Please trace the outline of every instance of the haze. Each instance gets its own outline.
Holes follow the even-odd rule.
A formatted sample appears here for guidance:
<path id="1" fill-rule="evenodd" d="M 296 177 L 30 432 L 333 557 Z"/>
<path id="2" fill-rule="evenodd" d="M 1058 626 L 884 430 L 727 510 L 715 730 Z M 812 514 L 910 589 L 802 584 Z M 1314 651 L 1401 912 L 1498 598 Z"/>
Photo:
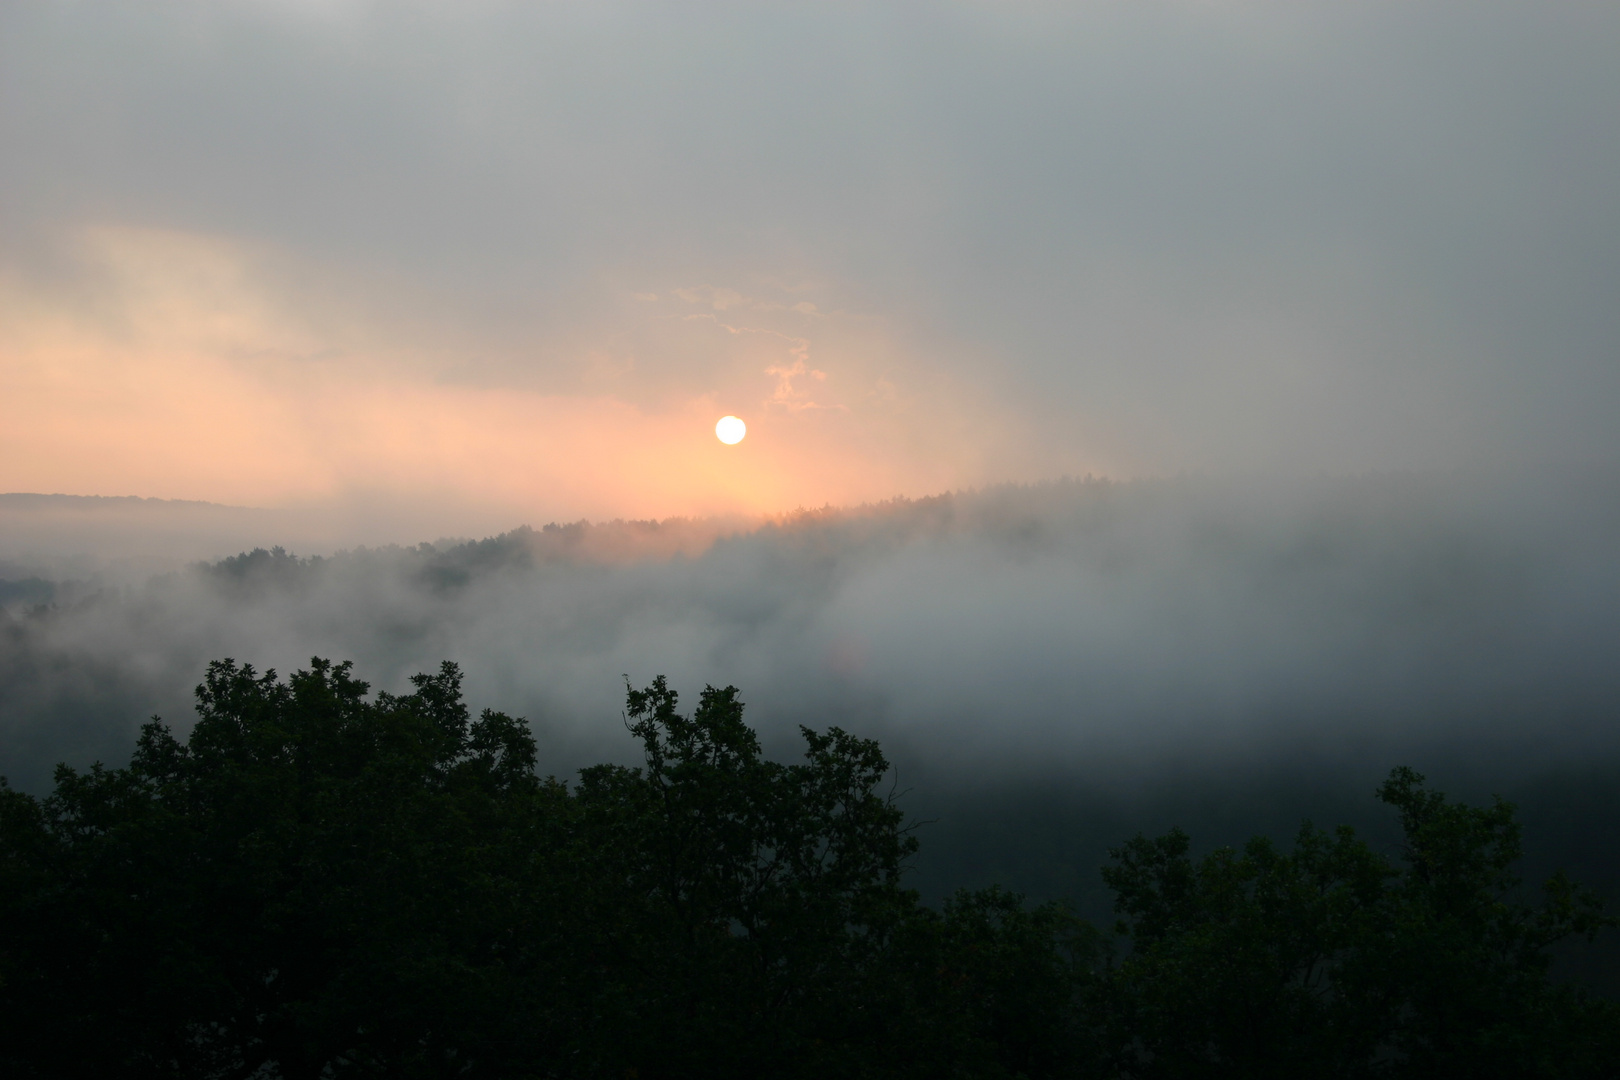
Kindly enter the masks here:
<path id="1" fill-rule="evenodd" d="M 123 760 L 136 725 L 156 711 L 183 728 L 204 663 L 221 655 L 283 670 L 328 654 L 388 691 L 446 658 L 464 664 L 469 700 L 534 720 L 552 771 L 624 754 L 623 683 L 667 672 L 682 693 L 734 681 L 772 747 L 801 720 L 883 737 L 938 829 L 934 881 L 1091 889 L 1104 846 L 1139 828 L 1205 822 L 1218 840 L 1359 806 L 1389 766 L 1408 762 L 1467 794 L 1526 791 L 1526 824 L 1588 880 L 1620 894 L 1616 650 L 1620 643 L 1620 5 L 1576 2 L 935 4 L 19 3 L 0 5 L 0 558 L 0 775 L 42 791 L 54 761 Z M 736 447 L 714 436 L 726 414 L 748 424 Z"/>

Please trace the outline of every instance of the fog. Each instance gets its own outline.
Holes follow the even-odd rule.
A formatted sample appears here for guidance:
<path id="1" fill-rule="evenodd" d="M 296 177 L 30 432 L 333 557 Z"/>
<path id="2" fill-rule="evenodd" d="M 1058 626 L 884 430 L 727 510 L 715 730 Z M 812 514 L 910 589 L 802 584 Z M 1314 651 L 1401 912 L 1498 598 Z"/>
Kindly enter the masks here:
<path id="1" fill-rule="evenodd" d="M 551 747 L 557 770 L 629 751 L 619 719 L 624 686 L 663 673 L 690 695 L 707 683 L 741 686 L 755 722 L 782 747 L 796 723 L 835 724 L 880 735 L 932 767 L 976 773 L 1053 772 L 1115 787 L 1178 768 L 1239 769 L 1288 755 L 1403 761 L 1437 747 L 1500 759 L 1504 773 L 1613 752 L 1620 687 L 1620 480 L 1612 471 L 1495 477 L 1445 474 L 1302 480 L 1064 481 L 789 515 L 762 523 L 736 519 L 554 524 L 478 540 L 363 548 L 307 557 L 275 546 L 146 576 L 93 552 L 112 535 L 139 544 L 138 520 L 196 521 L 199 508 L 143 504 L 83 538 L 80 559 L 58 531 L 53 567 L 7 555 L 2 772 L 36 787 L 56 759 L 120 758 L 137 723 L 155 711 L 184 728 L 190 692 L 208 660 L 224 656 L 287 672 L 315 655 L 352 659 L 378 689 L 400 690 L 409 675 L 449 658 L 464 667 L 473 701 L 528 716 Z"/>
<path id="2" fill-rule="evenodd" d="M 1127 835 L 1183 826 L 1205 847 L 1262 832 L 1286 839 L 1303 819 L 1352 823 L 1386 845 L 1396 837 L 1370 792 L 1393 764 L 1415 765 L 1443 790 L 1474 800 L 1502 793 L 1522 803 L 1532 879 L 1557 867 L 1620 897 L 1620 473 L 1564 470 L 1500 475 L 1448 473 L 1301 479 L 1066 480 L 774 517 L 554 524 L 470 540 L 291 553 L 274 544 L 311 523 L 223 508 L 134 501 L 6 498 L 0 583 L 0 772 L 22 789 L 45 791 L 54 762 L 125 761 L 138 724 L 155 712 L 183 732 L 207 661 L 225 656 L 287 673 L 316 655 L 350 660 L 375 689 L 402 691 L 410 674 L 452 659 L 464 668 L 469 704 L 527 716 L 539 737 L 543 770 L 565 777 L 588 762 L 637 760 L 622 714 L 624 687 L 665 673 L 690 704 L 704 684 L 737 684 L 770 755 L 791 759 L 800 749 L 794 725 L 839 726 L 883 741 L 903 807 L 924 826 L 913 882 L 931 899 L 962 885 L 1006 884 L 1037 896 L 1068 896 L 1091 918 L 1109 917 L 1096 869 Z M 1620 992 L 1620 951 L 1605 947 L 1573 971 Z M 241 522 L 267 530 L 265 545 L 222 557 Z M 217 555 L 188 563 L 179 555 L 214 545 Z"/>

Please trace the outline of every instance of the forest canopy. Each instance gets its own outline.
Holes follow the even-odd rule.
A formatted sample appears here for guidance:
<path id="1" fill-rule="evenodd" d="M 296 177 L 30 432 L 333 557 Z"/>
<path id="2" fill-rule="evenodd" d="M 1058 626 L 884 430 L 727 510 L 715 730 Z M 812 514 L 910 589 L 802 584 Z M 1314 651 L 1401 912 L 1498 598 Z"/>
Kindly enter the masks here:
<path id="1" fill-rule="evenodd" d="M 455 664 L 415 677 L 410 694 L 372 693 L 347 664 L 318 659 L 286 679 L 227 659 L 212 663 L 196 693 L 198 721 L 183 741 L 157 718 L 144 726 L 128 767 L 59 768 L 44 799 L 0 786 L 0 1067 L 8 1076 L 325 1077 L 1205 1077 L 1604 1076 L 1620 1056 L 1620 1009 L 1549 976 L 1549 948 L 1614 925 L 1594 895 L 1559 874 L 1531 896 L 1513 873 L 1522 845 L 1513 805 L 1452 803 L 1410 769 L 1396 767 L 1376 794 L 1399 819 L 1405 845 L 1390 856 L 1347 829 L 1304 827 L 1286 847 L 1264 838 L 1197 856 L 1184 832 L 1124 840 L 1102 873 L 1115 898 L 1117 925 L 1094 927 L 1059 903 L 1034 904 L 1001 889 L 962 892 L 933 909 L 905 881 L 919 838 L 899 804 L 880 745 L 835 727 L 802 730 L 803 759 L 789 765 L 765 758 L 735 687 L 706 688 L 688 715 L 664 679 L 627 692 L 625 720 L 644 764 L 591 766 L 569 782 L 541 775 L 527 723 L 494 710 L 471 716 Z"/>

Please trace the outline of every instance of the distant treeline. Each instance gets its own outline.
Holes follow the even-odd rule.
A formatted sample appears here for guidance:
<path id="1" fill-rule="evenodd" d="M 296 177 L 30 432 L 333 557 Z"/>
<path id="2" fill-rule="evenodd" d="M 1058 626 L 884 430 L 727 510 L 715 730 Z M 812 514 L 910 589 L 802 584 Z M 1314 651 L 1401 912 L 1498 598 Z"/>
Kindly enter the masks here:
<path id="1" fill-rule="evenodd" d="M 413 694 L 372 696 L 347 665 L 317 659 L 288 679 L 218 660 L 197 690 L 199 721 L 183 743 L 156 719 L 145 726 L 128 768 L 57 769 L 54 793 L 42 799 L 0 787 L 0 1072 L 9 1077 L 949 1077 L 1602 1077 L 1620 1063 L 1620 1008 L 1548 979 L 1548 946 L 1613 924 L 1590 893 L 1558 876 L 1528 903 L 1511 871 L 1521 852 L 1513 806 L 1452 804 L 1409 769 L 1395 769 L 1378 793 L 1405 829 L 1400 859 L 1380 855 L 1349 830 L 1303 828 L 1287 850 L 1262 839 L 1194 859 L 1181 832 L 1123 843 L 1102 873 L 1116 897 L 1118 926 L 1098 929 L 1056 904 L 1031 906 L 1004 890 L 962 892 L 934 911 L 904 884 L 917 842 L 896 801 L 880 746 L 836 728 L 803 731 L 805 758 L 791 765 L 765 760 L 734 688 L 706 689 L 688 717 L 663 679 L 628 693 L 626 723 L 644 751 L 644 767 L 593 766 L 571 784 L 539 776 L 528 725 L 496 711 L 470 717 L 454 665 L 415 678 Z"/>

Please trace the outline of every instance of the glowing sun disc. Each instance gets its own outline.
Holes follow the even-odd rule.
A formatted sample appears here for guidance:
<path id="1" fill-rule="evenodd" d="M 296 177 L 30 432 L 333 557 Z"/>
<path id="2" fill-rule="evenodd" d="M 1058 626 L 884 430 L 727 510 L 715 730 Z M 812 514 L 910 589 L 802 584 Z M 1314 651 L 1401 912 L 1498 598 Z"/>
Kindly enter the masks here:
<path id="1" fill-rule="evenodd" d="M 728 415 L 719 420 L 715 427 L 715 434 L 720 441 L 729 445 L 734 445 L 740 442 L 745 437 L 747 429 L 745 422 L 736 416 Z"/>

